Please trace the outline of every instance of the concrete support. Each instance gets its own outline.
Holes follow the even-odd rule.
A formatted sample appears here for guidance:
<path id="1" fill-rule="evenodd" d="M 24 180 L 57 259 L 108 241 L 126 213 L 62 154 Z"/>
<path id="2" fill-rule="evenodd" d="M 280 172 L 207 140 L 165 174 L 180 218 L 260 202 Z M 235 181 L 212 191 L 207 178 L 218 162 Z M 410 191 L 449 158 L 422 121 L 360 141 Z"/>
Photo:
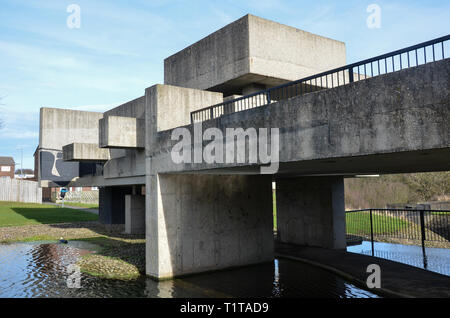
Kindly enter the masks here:
<path id="1" fill-rule="evenodd" d="M 335 249 L 344 249 L 346 245 L 345 212 L 344 181 L 342 177 L 303 177 L 301 178 L 289 178 L 277 180 L 276 185 L 277 217 L 277 225 L 279 237 L 282 242 L 303 245 Z"/>
<path id="2" fill-rule="evenodd" d="M 132 194 L 134 195 L 125 195 L 125 233 L 130 234 L 145 234 L 145 196 Z"/>
<path id="3" fill-rule="evenodd" d="M 132 187 L 102 187 L 99 191 L 99 221 L 103 224 L 125 224 L 125 196 L 132 193 Z"/>
<path id="4" fill-rule="evenodd" d="M 148 176 L 147 188 L 146 239 L 146 273 L 156 279 L 167 279 L 177 276 L 273 260 L 273 226 L 271 192 L 271 178 L 266 176 L 229 176 L 207 175 L 169 175 L 156 174 Z"/>

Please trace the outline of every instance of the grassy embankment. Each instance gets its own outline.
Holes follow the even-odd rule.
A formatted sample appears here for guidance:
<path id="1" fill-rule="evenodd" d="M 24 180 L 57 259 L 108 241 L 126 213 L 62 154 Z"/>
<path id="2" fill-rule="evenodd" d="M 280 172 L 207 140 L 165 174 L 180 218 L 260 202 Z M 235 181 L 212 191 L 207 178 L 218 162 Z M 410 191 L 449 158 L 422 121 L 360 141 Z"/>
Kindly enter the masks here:
<path id="1" fill-rule="evenodd" d="M 373 229 L 374 235 L 384 235 L 393 234 L 399 231 L 404 231 L 410 226 L 410 223 L 400 218 L 383 215 L 383 216 L 373 213 L 372 219 L 373 223 Z M 346 213 L 346 224 L 347 234 L 361 235 L 365 235 L 370 236 L 371 231 L 370 216 L 369 212 L 355 212 L 351 213 Z"/>
<path id="2" fill-rule="evenodd" d="M 39 241 L 56 241 L 63 237 L 68 240 L 84 241 L 95 244 L 100 248 L 96 253 L 83 256 L 79 263 L 82 272 L 96 276 L 115 279 L 132 279 L 137 277 L 145 271 L 145 238 L 140 236 L 123 234 L 123 227 L 106 227 L 98 223 L 98 216 L 85 211 L 46 205 L 9 202 L 0 202 L 0 243 Z"/>

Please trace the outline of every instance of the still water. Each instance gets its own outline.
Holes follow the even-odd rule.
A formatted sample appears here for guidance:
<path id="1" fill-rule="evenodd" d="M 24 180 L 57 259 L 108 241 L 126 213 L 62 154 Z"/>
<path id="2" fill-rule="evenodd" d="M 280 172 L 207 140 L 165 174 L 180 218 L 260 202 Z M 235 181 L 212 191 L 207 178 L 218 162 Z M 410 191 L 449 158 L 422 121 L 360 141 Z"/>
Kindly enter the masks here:
<path id="1" fill-rule="evenodd" d="M 68 275 L 67 268 L 70 264 L 74 264 L 79 258 L 87 253 L 94 253 L 98 250 L 96 246 L 85 242 L 72 241 L 68 244 L 42 243 L 30 243 L 0 244 L 0 297 L 302 297 L 351 298 L 358 297 L 365 298 L 378 296 L 370 292 L 359 288 L 347 282 L 340 277 L 319 268 L 290 260 L 278 259 L 271 263 L 212 273 L 197 275 L 171 281 L 157 282 L 145 277 L 131 281 L 121 281 L 94 277 L 81 274 L 81 288 L 68 288 L 67 283 Z"/>
<path id="2" fill-rule="evenodd" d="M 450 249 L 436 248 L 426 248 L 424 256 L 421 246 L 395 244 L 379 242 L 374 242 L 374 256 L 406 264 L 425 269 L 442 274 L 450 276 Z M 346 248 L 348 252 L 350 252 L 368 255 L 372 255 L 371 241 L 363 241 L 361 245 L 350 246 Z"/>

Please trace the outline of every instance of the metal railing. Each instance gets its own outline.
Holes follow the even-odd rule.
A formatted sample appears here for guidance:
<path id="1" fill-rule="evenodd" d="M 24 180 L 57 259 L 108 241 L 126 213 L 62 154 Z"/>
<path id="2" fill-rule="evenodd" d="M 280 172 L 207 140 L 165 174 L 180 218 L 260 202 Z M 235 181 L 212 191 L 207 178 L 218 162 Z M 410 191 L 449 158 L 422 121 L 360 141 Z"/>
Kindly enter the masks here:
<path id="1" fill-rule="evenodd" d="M 411 240 L 420 242 L 424 248 L 425 241 L 444 242 L 450 242 L 450 210 L 424 210 L 402 209 L 363 209 L 365 210 L 346 211 L 346 225 L 348 237 L 358 237 L 369 240 L 373 243 L 375 241 L 390 239 L 398 239 Z"/>
<path id="2" fill-rule="evenodd" d="M 449 44 L 450 34 L 442 37 L 405 48 L 338 68 L 301 79 L 225 102 L 200 109 L 191 113 L 191 123 L 201 122 L 217 118 L 224 115 L 266 105 L 296 96 L 321 90 L 340 86 L 365 79 L 440 60 L 447 58 L 445 46 Z"/>

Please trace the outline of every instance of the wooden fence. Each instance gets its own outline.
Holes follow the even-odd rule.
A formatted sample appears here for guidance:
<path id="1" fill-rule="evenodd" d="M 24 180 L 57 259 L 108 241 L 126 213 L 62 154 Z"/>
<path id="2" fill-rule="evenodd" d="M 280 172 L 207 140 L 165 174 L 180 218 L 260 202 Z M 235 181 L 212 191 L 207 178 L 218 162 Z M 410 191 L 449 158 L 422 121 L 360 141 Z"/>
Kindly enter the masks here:
<path id="1" fill-rule="evenodd" d="M 42 188 L 38 187 L 38 182 L 16 179 L 12 179 L 8 177 L 0 177 L 0 201 L 22 202 L 31 203 L 42 203 Z"/>

